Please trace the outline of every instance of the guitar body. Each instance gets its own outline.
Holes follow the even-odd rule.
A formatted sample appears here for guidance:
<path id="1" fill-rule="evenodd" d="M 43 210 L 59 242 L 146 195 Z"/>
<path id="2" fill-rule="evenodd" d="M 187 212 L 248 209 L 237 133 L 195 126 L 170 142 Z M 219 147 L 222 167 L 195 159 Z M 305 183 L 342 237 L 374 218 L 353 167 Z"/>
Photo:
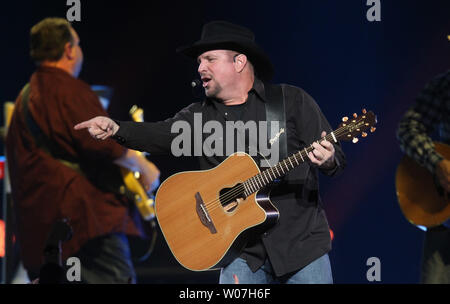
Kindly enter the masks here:
<path id="1" fill-rule="evenodd" d="M 437 226 L 443 223 L 450 218 L 450 201 L 448 196 L 443 193 L 439 192 L 434 181 L 434 177 L 425 167 L 421 166 L 415 161 L 409 157 L 405 156 L 398 167 L 396 174 L 396 183 L 397 195 L 400 207 L 404 215 L 412 224 L 420 226 L 431 227 Z M 440 143 L 435 143 L 435 149 L 447 159 L 450 159 L 450 146 Z"/>
<path id="2" fill-rule="evenodd" d="M 266 229 L 275 224 L 279 216 L 278 211 L 269 200 L 268 193 L 262 190 L 252 194 L 245 199 L 239 199 L 229 202 L 223 198 L 228 198 L 237 191 L 229 190 L 260 172 L 260 171 L 253 159 L 246 153 L 234 153 L 218 166 L 209 170 L 184 172 L 173 175 L 162 183 L 156 195 L 155 204 L 156 215 L 161 229 L 171 251 L 180 264 L 189 270 L 200 271 L 220 267 L 225 265 L 237 255 L 245 244 L 247 234 L 259 229 Z M 228 189 L 229 195 L 223 193 Z"/>

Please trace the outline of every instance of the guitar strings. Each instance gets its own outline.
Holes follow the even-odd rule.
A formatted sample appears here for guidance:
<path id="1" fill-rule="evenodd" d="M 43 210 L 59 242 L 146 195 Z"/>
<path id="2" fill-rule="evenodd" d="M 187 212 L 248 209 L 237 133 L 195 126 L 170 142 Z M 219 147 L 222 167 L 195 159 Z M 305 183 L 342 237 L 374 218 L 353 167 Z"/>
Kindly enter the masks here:
<path id="1" fill-rule="evenodd" d="M 245 186 L 241 183 L 240 187 L 236 187 L 232 190 L 227 192 L 223 195 L 219 195 L 219 197 L 209 202 L 205 203 L 205 207 L 208 212 L 210 212 L 214 210 L 222 205 L 221 200 L 226 202 L 225 204 L 233 201 L 239 193 L 240 194 L 243 189 L 245 192 Z M 343 126 L 334 131 L 335 135 L 338 137 L 347 131 L 343 130 L 348 128 L 348 126 Z M 331 132 L 324 137 L 324 139 L 330 140 L 332 139 Z M 311 145 L 306 149 L 308 153 L 314 149 Z M 287 158 L 289 158 L 299 153 L 301 154 L 304 150 L 300 150 L 297 152 Z M 262 173 L 262 171 L 256 175 L 248 179 L 254 178 Z M 266 170 L 275 168 L 279 164 L 267 169 Z M 265 184 L 262 188 L 266 186 Z M 251 193 L 252 194 L 255 192 Z"/>
<path id="2" fill-rule="evenodd" d="M 227 201 L 226 203 L 233 201 L 236 197 L 239 194 L 244 190 L 245 192 L 245 188 L 242 182 L 241 186 L 226 193 L 222 196 L 219 195 L 219 198 L 206 203 L 205 206 L 207 211 L 209 212 L 214 210 L 222 205 L 220 201 Z M 334 130 L 335 135 L 340 136 L 340 135 L 345 133 L 345 131 L 341 132 L 343 128 L 347 128 L 347 126 L 339 128 L 335 132 Z M 310 145 L 307 149 L 307 153 L 311 152 L 314 148 Z M 300 153 L 304 152 L 301 150 L 296 153 L 295 153 L 291 156 L 289 158 L 299 153 Z M 256 175 L 248 179 L 248 180 L 257 176 L 261 174 L 263 172 L 261 172 Z M 331 134 L 331 133 L 324 137 L 326 140 Z M 275 166 L 268 169 L 275 168 L 278 164 Z M 264 185 L 262 188 L 266 186 L 268 185 Z M 333 138 L 328 138 L 331 139 Z"/>
<path id="3" fill-rule="evenodd" d="M 242 182 L 241 187 L 237 187 L 234 189 L 226 193 L 222 196 L 219 195 L 219 198 L 206 203 L 205 206 L 208 212 L 215 210 L 216 208 L 221 206 L 222 205 L 221 200 L 226 202 L 225 204 L 234 200 L 238 194 L 239 194 L 244 190 L 245 192 L 245 188 Z M 346 132 L 341 132 L 341 130 L 339 130 L 345 127 L 341 127 L 334 132 L 336 134 L 339 136 Z M 307 149 L 307 153 L 311 152 L 314 148 L 310 145 Z M 303 153 L 303 150 L 301 150 L 296 153 L 289 157 L 289 158 L 299 153 Z M 331 138 L 331 133 L 323 137 L 326 139 L 330 136 Z M 258 175 L 256 175 L 252 177 L 248 179 L 248 180 L 257 176 Z M 269 168 L 270 169 L 276 167 L 277 167 L 278 163 L 276 166 Z M 257 174 L 259 175 L 263 172 L 261 172 Z M 262 188 L 266 186 L 265 184 Z"/>
<path id="4" fill-rule="evenodd" d="M 219 194 L 219 198 L 211 201 L 205 204 L 207 211 L 211 211 L 215 209 L 215 207 L 221 206 L 220 199 L 225 200 L 231 200 L 230 202 L 234 200 L 238 194 L 240 194 L 242 191 L 245 192 L 245 187 L 242 182 L 240 186 L 241 187 L 237 187 L 231 191 L 226 193 L 221 197 Z M 348 129 L 348 126 L 343 126 L 334 131 L 334 132 L 338 137 L 346 132 L 344 129 Z M 271 169 L 276 168 L 278 164 L 273 167 L 267 169 L 248 179 L 247 180 L 254 178 L 258 175 L 260 175 L 267 170 Z M 321 139 L 326 139 L 330 142 L 332 138 L 331 132 Z M 301 150 L 286 158 L 289 159 L 299 153 L 302 155 L 303 150 Z M 311 144 L 307 149 L 307 153 L 311 152 L 314 149 Z M 290 170 L 285 163 L 286 169 Z M 352 123 L 356 125 L 356 121 Z M 214 208 L 208 208 L 212 206 Z M 268 183 L 269 185 L 272 181 Z M 266 186 L 265 184 L 262 188 Z M 280 163 L 281 169 L 282 167 Z M 283 160 L 284 161 L 287 159 Z M 255 192 L 255 191 L 250 194 Z"/>
<path id="5" fill-rule="evenodd" d="M 240 194 L 245 191 L 245 186 L 241 182 L 240 186 L 236 187 L 230 191 L 226 192 L 223 196 L 219 195 L 219 198 L 211 201 L 205 204 L 205 206 L 208 212 L 215 210 L 216 208 L 221 206 L 222 205 L 221 201 L 222 201 L 224 205 L 225 205 L 237 198 L 236 196 Z M 250 195 L 254 193 L 263 188 L 272 182 L 272 181 L 267 184 L 262 186 L 261 188 L 256 191 L 253 191 Z M 256 175 L 248 179 L 249 180 L 256 177 L 257 175 L 261 175 L 262 171 Z M 267 170 L 275 168 L 276 166 L 266 169 Z M 294 154 L 302 153 L 304 151 L 300 151 Z M 312 151 L 313 150 L 309 150 L 308 153 Z M 309 147 L 308 146 L 307 150 L 311 148 Z M 262 182 L 259 183 L 263 184 Z"/>

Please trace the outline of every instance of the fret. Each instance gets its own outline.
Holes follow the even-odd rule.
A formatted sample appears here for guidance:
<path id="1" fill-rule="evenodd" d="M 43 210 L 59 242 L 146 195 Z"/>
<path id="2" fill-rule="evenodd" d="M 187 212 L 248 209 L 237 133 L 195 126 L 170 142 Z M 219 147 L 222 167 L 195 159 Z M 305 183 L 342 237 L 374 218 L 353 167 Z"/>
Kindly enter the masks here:
<path id="1" fill-rule="evenodd" d="M 254 176 L 251 178 L 253 186 L 255 189 L 252 191 L 257 191 L 258 189 L 258 183 L 257 185 L 256 180 Z"/>
<path id="2" fill-rule="evenodd" d="M 274 176 L 274 180 L 275 178 L 276 180 L 277 176 L 274 171 L 273 169 L 274 167 L 269 168 L 271 169 Z"/>
<path id="3" fill-rule="evenodd" d="M 246 182 L 245 182 L 243 183 L 242 184 L 243 188 L 244 186 L 244 196 L 247 197 L 248 196 L 247 192 L 248 194 L 248 188 L 247 190 Z"/>
<path id="4" fill-rule="evenodd" d="M 255 175 L 252 179 L 254 184 L 255 184 L 255 190 L 256 192 L 259 188 L 259 184 L 258 184 L 256 176 Z"/>
<path id="5" fill-rule="evenodd" d="M 300 156 L 302 160 L 303 163 L 305 161 L 302 155 L 302 151 L 299 151 Z"/>
<path id="6" fill-rule="evenodd" d="M 252 193 L 255 192 L 255 187 L 252 180 L 253 179 L 249 179 L 250 187 Z"/>
<path id="7" fill-rule="evenodd" d="M 337 139 L 334 133 L 335 132 L 331 132 L 332 137 L 335 143 L 336 142 L 337 144 Z"/>
<path id="8" fill-rule="evenodd" d="M 261 173 L 259 174 L 261 181 L 263 187 L 266 186 L 266 183 L 264 179 L 264 175 Z"/>
<path id="9" fill-rule="evenodd" d="M 280 177 L 281 176 L 278 170 L 277 165 L 273 167 L 276 169 L 278 177 Z"/>
<path id="10" fill-rule="evenodd" d="M 255 180 L 258 186 L 258 188 L 262 188 L 261 184 L 258 178 L 258 174 L 256 177 L 255 175 Z"/>
<path id="11" fill-rule="evenodd" d="M 284 159 L 283 162 L 286 168 L 287 173 L 289 170 L 289 168 L 286 163 L 286 159 Z"/>
<path id="12" fill-rule="evenodd" d="M 269 182 L 272 182 L 273 180 L 268 169 L 265 170 L 265 171 L 269 178 Z"/>
<path id="13" fill-rule="evenodd" d="M 294 166 L 289 156 L 288 159 L 292 167 L 293 169 L 294 167 Z"/>
<path id="14" fill-rule="evenodd" d="M 296 156 L 296 154 L 293 155 L 295 160 L 297 164 L 297 166 L 300 165 Z"/>
<path id="15" fill-rule="evenodd" d="M 243 183 L 245 188 L 246 188 L 246 196 L 248 196 L 250 194 L 251 190 L 251 189 L 248 183 L 248 180 Z"/>
<path id="16" fill-rule="evenodd" d="M 263 176 L 266 178 L 267 182 L 267 184 L 270 184 L 270 178 L 267 178 L 267 173 L 264 169 L 263 174 Z"/>
<path id="17" fill-rule="evenodd" d="M 263 178 L 265 178 L 267 182 L 268 185 L 269 181 L 265 175 L 264 172 L 266 171 L 263 171 L 262 174 Z"/>
<path id="18" fill-rule="evenodd" d="M 282 167 L 281 162 L 278 164 L 280 164 L 280 168 L 284 175 L 284 171 Z"/>
<path id="19" fill-rule="evenodd" d="M 247 189 L 247 196 L 248 196 L 252 193 L 252 189 L 250 184 L 248 180 L 245 182 Z"/>
<path id="20" fill-rule="evenodd" d="M 259 174 L 261 179 L 264 186 L 266 185 L 266 182 L 265 177 L 263 172 L 259 172 L 261 173 Z"/>
<path id="21" fill-rule="evenodd" d="M 257 188 L 254 182 L 253 177 L 248 180 L 251 182 L 252 188 L 252 192 L 256 192 Z"/>

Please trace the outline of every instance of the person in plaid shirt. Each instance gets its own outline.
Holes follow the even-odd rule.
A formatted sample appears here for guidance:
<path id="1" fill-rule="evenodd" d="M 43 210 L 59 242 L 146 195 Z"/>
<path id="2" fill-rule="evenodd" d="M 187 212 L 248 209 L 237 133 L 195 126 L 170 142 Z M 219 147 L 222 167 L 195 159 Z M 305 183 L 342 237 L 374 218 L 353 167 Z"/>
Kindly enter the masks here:
<path id="1" fill-rule="evenodd" d="M 415 103 L 405 114 L 400 121 L 397 132 L 397 136 L 402 151 L 432 172 L 446 192 L 450 192 L 450 160 L 445 158 L 436 151 L 431 137 L 438 131 L 438 136 L 440 141 L 450 145 L 450 70 L 445 73 L 439 75 L 429 82 L 420 94 Z M 422 283 L 450 283 L 450 225 L 446 224 L 437 227 L 429 228 L 426 233 L 424 247 L 421 278 Z"/>

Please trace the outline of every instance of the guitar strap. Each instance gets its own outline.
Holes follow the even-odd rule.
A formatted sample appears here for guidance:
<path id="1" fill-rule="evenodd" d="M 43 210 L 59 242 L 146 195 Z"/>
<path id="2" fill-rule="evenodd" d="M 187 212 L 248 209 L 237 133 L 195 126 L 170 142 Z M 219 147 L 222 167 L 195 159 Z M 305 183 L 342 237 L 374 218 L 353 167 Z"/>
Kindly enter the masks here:
<path id="1" fill-rule="evenodd" d="M 281 161 L 287 157 L 287 139 L 285 103 L 285 99 L 283 87 L 280 85 L 275 85 L 266 83 L 264 84 L 265 90 L 266 100 L 267 100 L 265 108 L 266 108 L 266 120 L 268 123 L 267 134 L 268 132 L 268 140 L 273 140 L 277 133 L 279 134 L 278 138 L 279 150 L 279 160 Z M 273 135 L 271 131 L 272 127 L 272 124 L 275 120 L 279 122 L 279 128 L 275 132 Z M 267 144 L 271 145 L 270 142 Z M 284 132 L 280 131 L 284 130 Z"/>
<path id="2" fill-rule="evenodd" d="M 98 168 L 88 168 L 91 166 L 82 166 L 79 161 L 49 139 L 42 131 L 32 116 L 29 110 L 29 102 L 30 86 L 28 82 L 22 90 L 21 107 L 21 113 L 24 119 L 27 128 L 32 136 L 37 147 L 41 149 L 53 158 L 64 165 L 74 170 L 88 179 L 101 190 L 127 196 L 132 201 L 134 198 L 134 194 L 125 187 L 120 173 L 120 169 L 116 166 L 102 166 L 100 170 L 95 170 Z"/>

